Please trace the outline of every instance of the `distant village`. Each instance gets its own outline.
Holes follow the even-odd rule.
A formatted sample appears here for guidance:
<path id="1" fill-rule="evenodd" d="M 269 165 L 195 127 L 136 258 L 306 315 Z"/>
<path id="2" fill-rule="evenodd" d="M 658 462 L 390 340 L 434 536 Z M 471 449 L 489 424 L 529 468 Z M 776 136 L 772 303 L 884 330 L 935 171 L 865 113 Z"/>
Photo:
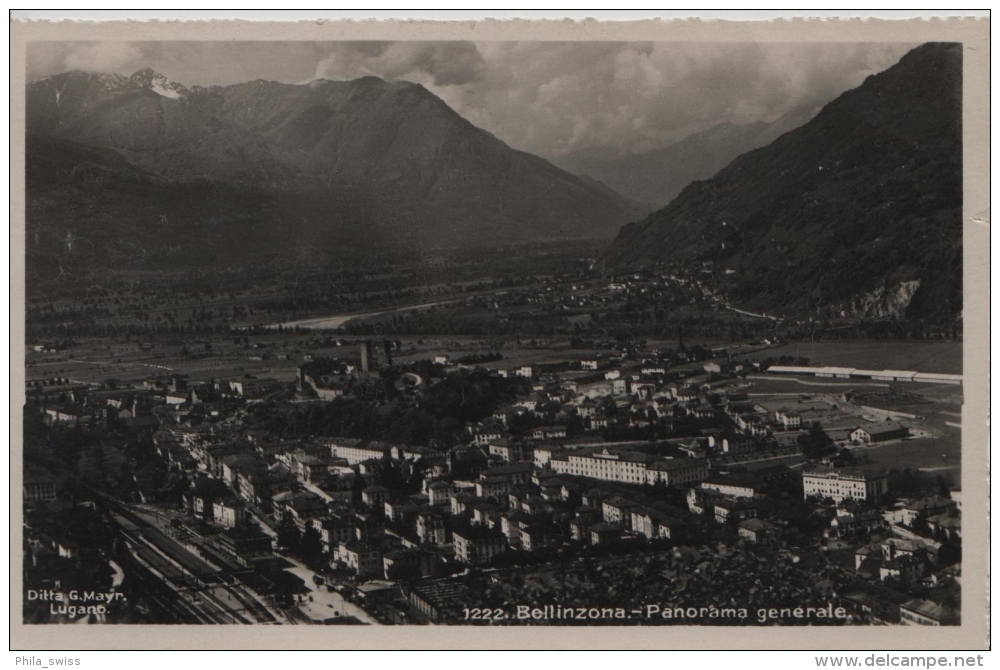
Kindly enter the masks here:
<path id="1" fill-rule="evenodd" d="M 626 342 L 592 357 L 506 366 L 500 354 L 458 361 L 443 353 L 400 363 L 398 343 L 384 338 L 345 341 L 340 359 L 300 355 L 295 381 L 249 376 L 192 381 L 182 375 L 156 374 L 136 383 L 82 384 L 63 379 L 29 381 L 26 436 L 40 436 L 37 450 L 26 440 L 25 584 L 40 592 L 55 592 L 77 583 L 94 588 L 144 583 L 127 610 L 89 613 L 96 620 L 176 621 L 210 623 L 519 623 L 505 614 L 477 621 L 479 611 L 507 612 L 511 604 L 627 608 L 651 602 L 663 607 L 783 606 L 800 601 L 843 608 L 849 623 L 952 625 L 959 624 L 961 568 L 961 490 L 928 474 L 892 471 L 867 457 L 869 447 L 935 439 L 920 417 L 870 406 L 872 393 L 905 393 L 906 382 L 961 384 L 961 376 L 813 366 L 804 361 L 741 362 L 738 355 L 703 348 L 656 350 Z M 373 413 L 375 425 L 450 421 L 451 433 L 414 443 L 299 427 L 298 422 L 344 420 L 337 407 Z M 754 393 L 752 377 L 859 380 L 857 389 L 808 393 Z M 28 599 L 25 616 L 34 621 L 64 620 L 66 615 Z M 480 416 L 434 414 L 445 399 Z M 861 382 L 892 381 L 891 391 L 873 390 Z"/>

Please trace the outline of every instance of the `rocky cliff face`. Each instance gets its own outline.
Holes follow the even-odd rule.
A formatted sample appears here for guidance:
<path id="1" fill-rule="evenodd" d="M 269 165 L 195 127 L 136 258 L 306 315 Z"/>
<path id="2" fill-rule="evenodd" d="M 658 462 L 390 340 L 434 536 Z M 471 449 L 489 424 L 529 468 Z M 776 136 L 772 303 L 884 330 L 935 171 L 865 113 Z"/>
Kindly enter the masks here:
<path id="1" fill-rule="evenodd" d="M 907 309 L 921 283 L 918 279 L 910 281 L 903 281 L 892 287 L 879 287 L 854 299 L 849 306 L 839 311 L 844 315 L 865 318 L 888 319 L 900 319 L 905 318 Z"/>

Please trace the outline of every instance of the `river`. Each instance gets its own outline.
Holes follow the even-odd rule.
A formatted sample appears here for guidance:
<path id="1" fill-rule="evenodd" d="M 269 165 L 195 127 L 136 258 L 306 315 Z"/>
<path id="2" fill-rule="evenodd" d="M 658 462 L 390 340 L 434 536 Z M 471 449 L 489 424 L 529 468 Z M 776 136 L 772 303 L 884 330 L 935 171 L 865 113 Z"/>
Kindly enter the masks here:
<path id="1" fill-rule="evenodd" d="M 354 319 L 366 317 L 372 317 L 448 304 L 458 302 L 467 298 L 457 298 L 395 308 L 378 311 L 344 315 L 337 315 L 322 317 L 316 317 L 267 325 L 266 328 L 278 328 L 335 329 Z"/>

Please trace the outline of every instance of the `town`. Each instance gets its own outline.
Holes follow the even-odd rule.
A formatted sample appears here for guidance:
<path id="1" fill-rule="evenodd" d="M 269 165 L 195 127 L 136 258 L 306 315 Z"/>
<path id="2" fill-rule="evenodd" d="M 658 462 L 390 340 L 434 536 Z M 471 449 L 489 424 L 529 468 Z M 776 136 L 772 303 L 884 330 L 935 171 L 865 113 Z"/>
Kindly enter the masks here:
<path id="1" fill-rule="evenodd" d="M 589 620 L 518 617 L 517 612 L 570 610 L 700 612 L 694 619 L 656 616 L 641 623 L 728 625 L 959 624 L 961 575 L 961 375 L 921 369 L 922 352 L 951 343 L 914 343 L 913 370 L 879 362 L 908 347 L 814 347 L 810 356 L 778 334 L 724 345 L 625 336 L 587 339 L 581 334 L 511 342 L 416 335 L 392 338 L 378 319 L 319 331 L 296 327 L 238 329 L 181 343 L 130 338 L 50 338 L 28 348 L 25 418 L 25 587 L 35 593 L 93 592 L 106 596 L 91 608 L 57 609 L 48 598 L 25 598 L 25 621 L 319 624 L 629 625 L 635 617 Z M 844 617 L 717 619 L 710 612 L 769 609 L 843 610 Z M 558 289 L 583 307 L 598 294 L 570 284 Z M 638 278 L 601 288 L 601 294 L 642 293 Z M 514 292 L 490 298 L 489 309 L 536 300 Z M 677 300 L 716 299 L 692 284 Z M 422 317 L 416 310 L 401 317 L 414 327 Z"/>

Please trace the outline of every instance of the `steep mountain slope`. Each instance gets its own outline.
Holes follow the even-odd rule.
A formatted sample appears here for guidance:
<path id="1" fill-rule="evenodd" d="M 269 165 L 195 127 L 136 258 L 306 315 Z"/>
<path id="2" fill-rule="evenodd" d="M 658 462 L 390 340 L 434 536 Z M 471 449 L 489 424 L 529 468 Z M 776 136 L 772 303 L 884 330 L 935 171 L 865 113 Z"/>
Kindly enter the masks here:
<path id="1" fill-rule="evenodd" d="M 420 252 L 420 247 L 407 241 L 409 219 L 392 220 L 405 205 L 396 197 L 361 186 L 333 186 L 320 190 L 281 190 L 216 180 L 175 180 L 140 169 L 114 150 L 75 144 L 38 135 L 28 135 L 26 146 L 26 253 L 28 290 L 41 290 L 50 281 L 59 282 L 152 270 L 241 269 L 260 263 L 309 267 L 329 263 L 377 262 L 379 254 L 403 251 Z"/>
<path id="2" fill-rule="evenodd" d="M 728 292 L 741 305 L 794 316 L 839 313 L 876 317 L 912 317 L 944 322 L 960 317 L 962 292 L 961 48 L 957 44 L 927 44 L 910 51 L 900 62 L 829 103 L 813 120 L 767 146 L 739 157 L 712 179 L 688 186 L 672 203 L 643 220 L 624 227 L 604 258 L 610 266 L 627 267 L 667 261 L 714 261 L 715 268 L 734 270 Z"/>
<path id="3" fill-rule="evenodd" d="M 288 231 L 265 223 L 281 213 L 280 203 L 261 192 L 220 183 L 203 181 L 175 182 L 135 167 L 113 150 L 77 145 L 29 134 L 25 154 L 26 186 L 26 276 L 29 293 L 52 281 L 65 283 L 110 273 L 127 273 L 153 269 L 188 269 L 213 263 L 226 268 L 242 257 L 262 260 L 261 249 L 284 250 Z"/>
<path id="4" fill-rule="evenodd" d="M 766 145 L 781 135 L 807 122 L 816 110 L 802 108 L 792 110 L 771 123 L 761 122 L 743 125 L 724 123 L 691 135 L 673 144 L 637 154 L 629 155 L 600 148 L 584 149 L 553 160 L 556 164 L 571 172 L 592 177 L 606 184 L 619 193 L 638 202 L 650 203 L 656 207 L 663 207 L 676 197 L 684 187 L 693 182 L 711 177 L 741 154 Z"/>
<path id="5" fill-rule="evenodd" d="M 325 246 L 335 245 L 347 227 L 373 227 L 382 243 L 420 248 L 548 238 L 612 237 L 620 225 L 642 214 L 642 210 L 615 193 L 563 171 L 535 156 L 512 150 L 495 137 L 471 125 L 423 87 L 405 82 L 389 83 L 371 76 L 347 82 L 319 80 L 303 86 L 257 81 L 225 87 L 185 88 L 148 69 L 129 77 L 70 72 L 28 84 L 28 133 L 74 144 L 115 150 L 136 167 L 175 183 L 203 181 L 256 190 L 257 196 L 298 203 L 285 216 L 297 232 L 304 224 L 313 239 Z M 370 203 L 372 210 L 349 213 L 336 206 L 345 195 Z"/>

